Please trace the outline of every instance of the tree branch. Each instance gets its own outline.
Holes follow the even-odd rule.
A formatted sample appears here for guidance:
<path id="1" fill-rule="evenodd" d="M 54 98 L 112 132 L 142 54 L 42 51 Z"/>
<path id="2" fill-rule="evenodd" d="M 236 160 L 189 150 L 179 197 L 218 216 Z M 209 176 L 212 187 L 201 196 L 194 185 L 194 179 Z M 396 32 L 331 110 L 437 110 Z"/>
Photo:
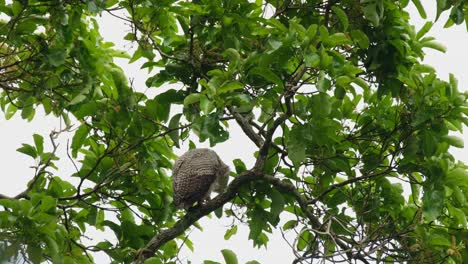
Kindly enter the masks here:
<path id="1" fill-rule="evenodd" d="M 251 124 L 250 126 L 249 121 L 240 114 L 232 107 L 228 107 L 229 111 L 234 117 L 236 121 L 241 128 L 244 132 L 252 141 L 257 147 L 261 147 L 264 143 L 264 141 L 262 137 L 253 130 Z"/>
<path id="2" fill-rule="evenodd" d="M 240 187 L 244 184 L 253 180 L 257 179 L 262 176 L 252 170 L 244 172 L 234 179 L 228 186 L 226 191 L 213 199 L 202 205 L 199 205 L 189 209 L 187 213 L 183 218 L 176 222 L 176 224 L 170 228 L 166 229 L 155 235 L 145 247 L 138 252 L 134 262 L 138 263 L 142 263 L 147 259 L 155 255 L 155 252 L 163 245 L 167 242 L 181 235 L 189 227 L 201 218 L 221 207 L 236 196 Z"/>

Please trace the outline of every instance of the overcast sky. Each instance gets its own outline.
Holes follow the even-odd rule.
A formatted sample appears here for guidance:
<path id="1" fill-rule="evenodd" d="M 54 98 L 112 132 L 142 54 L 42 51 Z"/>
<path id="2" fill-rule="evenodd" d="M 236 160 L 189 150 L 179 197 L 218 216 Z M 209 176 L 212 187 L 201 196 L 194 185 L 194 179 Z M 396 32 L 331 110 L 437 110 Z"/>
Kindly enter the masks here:
<path id="1" fill-rule="evenodd" d="M 194 253 L 184 250 L 180 253 L 182 259 L 190 260 L 194 263 L 199 263 L 207 259 L 214 260 L 224 263 L 220 250 L 224 248 L 230 249 L 237 253 L 240 263 L 255 259 L 263 263 L 290 263 L 293 258 L 291 251 L 278 231 L 274 232 L 266 251 L 254 249 L 251 241 L 248 240 L 248 228 L 239 228 L 238 234 L 234 236 L 227 242 L 223 238 L 225 230 L 232 220 L 228 219 L 220 220 L 215 217 L 211 219 L 204 218 L 200 223 L 204 228 L 204 232 L 194 230 L 190 235 L 196 248 Z M 0 116 L 0 163 L 2 167 L 0 193 L 13 196 L 24 190 L 27 182 L 32 178 L 33 170 L 28 167 L 34 165 L 33 160 L 15 151 L 23 143 L 32 143 L 32 133 L 42 134 L 46 140 L 51 130 L 60 129 L 61 125 L 58 119 L 39 113 L 32 122 L 26 122 L 17 117 L 5 122 L 3 115 Z M 464 25 L 457 26 L 447 29 L 442 29 L 446 19 L 444 15 L 429 34 L 435 37 L 449 49 L 445 54 L 427 49 L 425 63 L 435 67 L 440 78 L 447 80 L 450 72 L 458 78 L 460 90 L 467 90 L 468 80 L 465 71 L 468 60 L 468 34 Z M 232 165 L 232 160 L 236 158 L 242 158 L 247 166 L 252 165 L 253 161 L 252 154 L 255 148 L 239 129 L 235 127 L 230 133 L 231 138 L 226 142 L 218 145 L 214 148 L 227 164 Z M 100 19 L 101 31 L 105 39 L 116 43 L 118 48 L 129 51 L 133 47 L 123 44 L 122 39 L 128 31 L 128 27 L 118 20 L 107 15 Z M 134 78 L 134 87 L 145 87 L 146 72 L 139 69 L 140 64 L 136 63 L 129 65 L 123 60 L 118 60 L 119 65 L 123 68 L 129 78 Z M 61 146 L 58 155 L 64 158 L 57 164 L 60 170 L 56 175 L 69 175 L 74 172 L 71 162 L 66 159 L 65 150 L 67 135 L 60 137 Z M 466 149 L 459 149 L 451 148 L 452 152 L 459 159 L 468 164 L 468 154 Z M 410 8 L 411 15 L 418 30 L 424 22 L 420 19 L 414 8 Z M 425 6 L 429 17 L 433 18 L 435 14 L 435 1 L 432 6 Z M 99 253 L 96 257 L 96 263 L 108 263 L 109 259 Z M 463 137 L 468 143 L 468 134 L 465 130 Z"/>

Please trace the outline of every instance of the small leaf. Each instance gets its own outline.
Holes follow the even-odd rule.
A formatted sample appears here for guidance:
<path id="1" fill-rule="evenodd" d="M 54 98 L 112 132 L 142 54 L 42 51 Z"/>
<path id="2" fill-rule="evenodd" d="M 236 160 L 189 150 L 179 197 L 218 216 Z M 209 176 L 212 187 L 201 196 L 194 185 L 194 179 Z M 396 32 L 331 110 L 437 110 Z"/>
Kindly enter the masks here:
<path id="1" fill-rule="evenodd" d="M 261 67 L 256 67 L 249 71 L 249 74 L 252 74 L 257 75 L 262 77 L 266 80 L 276 84 L 277 85 L 282 88 L 284 88 L 284 86 L 283 82 L 280 77 L 277 76 L 274 72 L 267 68 Z"/>
<path id="2" fill-rule="evenodd" d="M 214 212 L 216 217 L 219 219 L 223 216 L 223 208 L 221 207 L 219 208 L 217 208 Z"/>
<path id="3" fill-rule="evenodd" d="M 82 124 L 77 130 L 74 135 L 72 141 L 71 147 L 72 151 L 72 155 L 75 159 L 76 158 L 78 150 L 82 147 L 83 143 L 87 136 L 90 130 L 90 129 L 86 124 Z"/>
<path id="4" fill-rule="evenodd" d="M 65 63 L 66 55 L 66 49 L 58 48 L 53 49 L 49 50 L 49 55 L 48 53 L 47 57 L 50 63 L 51 64 L 56 67 L 63 65 Z"/>
<path id="5" fill-rule="evenodd" d="M 433 41 L 430 41 L 422 43 L 422 46 L 425 47 L 437 50 L 444 53 L 446 52 L 446 47 L 443 45 L 437 42 Z"/>
<path id="6" fill-rule="evenodd" d="M 377 11 L 377 7 L 376 4 L 369 4 L 363 7 L 363 12 L 366 19 L 370 21 L 373 25 L 374 27 L 378 27 L 380 23 L 380 16 Z"/>
<path id="7" fill-rule="evenodd" d="M 233 159 L 233 163 L 235 167 L 237 175 L 238 174 L 239 174 L 247 170 L 246 166 L 243 161 L 239 159 L 235 159 L 234 161 Z"/>
<path id="8" fill-rule="evenodd" d="M 37 263 L 37 264 L 41 263 L 42 259 L 42 250 L 40 246 L 34 244 L 30 244 L 27 246 L 28 260 L 35 264 Z"/>
<path id="9" fill-rule="evenodd" d="M 421 18 L 426 19 L 427 17 L 426 11 L 425 10 L 423 6 L 420 1 L 421 0 L 412 0 L 413 3 L 417 9 L 419 14 L 420 14 Z"/>
<path id="10" fill-rule="evenodd" d="M 423 25 L 423 26 L 417 33 L 416 39 L 417 38 L 419 40 L 426 35 L 427 32 L 429 32 L 433 25 L 433 22 L 429 21 L 427 22 Z"/>
<path id="11" fill-rule="evenodd" d="M 72 105 L 74 105 L 84 101 L 87 97 L 85 95 L 81 94 L 80 94 L 76 96 L 69 102 L 70 107 Z"/>
<path id="12" fill-rule="evenodd" d="M 232 251 L 228 249 L 223 249 L 221 251 L 225 260 L 225 263 L 228 264 L 238 264 L 238 262 L 236 254 Z"/>
<path id="13" fill-rule="evenodd" d="M 333 11 L 337 16 L 340 21 L 340 22 L 343 26 L 343 30 L 346 31 L 349 25 L 349 21 L 347 16 L 344 10 L 339 7 L 335 5 L 331 7 Z"/>
<path id="14" fill-rule="evenodd" d="M 298 126 L 294 126 L 291 130 L 289 134 L 286 146 L 288 150 L 288 155 L 291 160 L 295 166 L 299 166 L 301 163 L 306 157 L 306 145 L 303 139 L 303 128 Z"/>
<path id="15" fill-rule="evenodd" d="M 178 148 L 180 147 L 179 143 L 180 135 L 180 129 L 178 129 L 180 121 L 182 114 L 179 113 L 179 114 L 174 115 L 171 119 L 169 123 L 169 129 L 173 130 L 168 134 L 171 139 L 176 147 Z"/>
<path id="16" fill-rule="evenodd" d="M 351 44 L 351 40 L 348 38 L 346 34 L 339 32 L 337 33 L 335 33 L 329 36 L 326 41 L 324 41 L 325 44 L 332 47 L 345 44 Z"/>
<path id="17" fill-rule="evenodd" d="M 342 100 L 345 96 L 346 92 L 344 88 L 340 86 L 337 86 L 334 91 L 334 96 L 338 99 Z"/>
<path id="18" fill-rule="evenodd" d="M 5 112 L 5 119 L 8 120 L 12 118 L 17 111 L 18 109 L 15 105 L 10 103 L 8 106 L 6 111 Z"/>
<path id="19" fill-rule="evenodd" d="M 423 200 L 422 198 L 423 204 L 423 214 L 424 216 L 426 221 L 429 222 L 435 220 L 440 214 L 442 210 L 444 204 L 445 196 L 443 189 L 428 188 L 426 189 L 425 187 L 424 193 Z"/>
<path id="20" fill-rule="evenodd" d="M 211 100 L 206 96 L 201 96 L 200 99 L 200 107 L 202 111 L 204 114 L 208 114 L 212 112 L 212 111 L 215 107 L 215 106 Z"/>
<path id="21" fill-rule="evenodd" d="M 226 93 L 233 90 L 238 90 L 243 88 L 245 86 L 241 83 L 236 81 L 232 82 L 228 82 L 224 84 L 218 89 L 217 93 L 220 94 Z"/>
<path id="22" fill-rule="evenodd" d="M 144 261 L 144 264 L 163 264 L 163 263 L 160 258 L 154 257 L 152 257 Z"/>
<path id="23" fill-rule="evenodd" d="M 309 53 L 304 54 L 304 60 L 307 67 L 316 67 L 319 65 L 320 61 L 320 55 L 316 54 L 318 53 L 311 52 L 307 52 Z"/>
<path id="24" fill-rule="evenodd" d="M 22 144 L 23 146 L 17 149 L 17 151 L 32 157 L 32 158 L 36 158 L 37 157 L 37 153 L 35 148 L 32 146 L 28 144 Z"/>
<path id="25" fill-rule="evenodd" d="M 355 43 L 357 43 L 362 49 L 366 49 L 369 48 L 370 43 L 369 39 L 365 33 L 360 30 L 354 30 L 350 33 Z"/>
<path id="26" fill-rule="evenodd" d="M 184 100 L 184 106 L 186 106 L 200 101 L 201 94 L 197 93 L 195 93 L 188 95 Z"/>
<path id="27" fill-rule="evenodd" d="M 273 219 L 277 219 L 279 222 L 279 216 L 283 210 L 285 205 L 285 201 L 283 196 L 281 193 L 274 189 L 272 189 L 270 193 L 271 199 L 272 200 L 271 204 L 271 208 L 270 213 Z"/>
<path id="28" fill-rule="evenodd" d="M 229 240 L 232 236 L 236 234 L 238 229 L 237 225 L 234 225 L 234 226 L 227 230 L 224 236 L 225 241 L 226 240 Z"/>
<path id="29" fill-rule="evenodd" d="M 283 225 L 283 229 L 286 230 L 292 229 L 296 227 L 298 224 L 297 220 L 290 220 L 288 221 Z"/>
<path id="30" fill-rule="evenodd" d="M 41 155 L 43 152 L 43 144 L 44 140 L 42 136 L 37 134 L 33 134 L 34 141 L 36 149 L 38 154 Z"/>
<path id="31" fill-rule="evenodd" d="M 296 246 L 299 251 L 301 251 L 305 249 L 309 244 L 310 246 L 311 234 L 308 230 L 303 230 L 299 236 L 297 240 L 297 244 Z"/>
<path id="32" fill-rule="evenodd" d="M 459 148 L 464 148 L 464 143 L 463 139 L 456 136 L 452 136 L 447 135 L 443 136 L 443 139 L 452 146 Z"/>
<path id="33" fill-rule="evenodd" d="M 468 171 L 462 168 L 455 168 L 447 173 L 447 182 L 448 184 L 452 184 L 454 186 L 463 186 L 468 187 Z"/>

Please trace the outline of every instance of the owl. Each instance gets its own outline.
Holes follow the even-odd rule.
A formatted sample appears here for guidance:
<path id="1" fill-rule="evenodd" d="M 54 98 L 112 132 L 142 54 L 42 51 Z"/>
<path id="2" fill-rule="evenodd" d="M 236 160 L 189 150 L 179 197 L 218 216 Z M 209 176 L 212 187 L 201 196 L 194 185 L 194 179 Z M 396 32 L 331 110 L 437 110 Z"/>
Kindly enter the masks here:
<path id="1" fill-rule="evenodd" d="M 218 155 L 212 150 L 204 148 L 196 149 L 190 150 L 182 155 L 175 163 L 173 169 L 173 190 L 174 202 L 177 208 L 183 209 L 187 209 L 192 206 L 195 202 L 203 203 L 205 201 L 210 199 L 210 195 L 212 191 L 219 193 L 223 192 L 226 188 L 230 169 L 226 164 L 222 162 Z"/>

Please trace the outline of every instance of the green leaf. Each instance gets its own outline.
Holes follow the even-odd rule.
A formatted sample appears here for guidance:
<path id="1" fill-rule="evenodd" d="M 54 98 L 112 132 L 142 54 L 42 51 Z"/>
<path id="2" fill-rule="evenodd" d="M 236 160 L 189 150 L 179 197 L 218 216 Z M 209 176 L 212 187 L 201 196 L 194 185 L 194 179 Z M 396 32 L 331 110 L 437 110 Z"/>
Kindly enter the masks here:
<path id="1" fill-rule="evenodd" d="M 301 251 L 305 249 L 306 247 L 310 245 L 311 235 L 311 233 L 307 230 L 303 230 L 300 234 L 297 240 L 297 244 L 296 246 L 299 251 Z"/>
<path id="2" fill-rule="evenodd" d="M 380 16 L 377 10 L 377 5 L 375 4 L 367 4 L 367 5 L 363 7 L 363 10 L 365 18 L 370 21 L 373 25 L 374 27 L 378 27 L 380 24 Z"/>
<path id="3" fill-rule="evenodd" d="M 22 108 L 21 116 L 22 118 L 27 120 L 30 121 L 34 118 L 35 113 L 35 109 L 34 109 L 33 105 L 27 105 Z"/>
<path id="4" fill-rule="evenodd" d="M 162 258 L 152 257 L 144 261 L 144 264 L 163 264 L 162 260 L 160 259 Z"/>
<path id="5" fill-rule="evenodd" d="M 246 264 L 261 264 L 261 263 L 255 260 L 252 260 L 245 263 Z"/>
<path id="6" fill-rule="evenodd" d="M 353 30 L 350 32 L 352 39 L 353 37 L 353 41 L 357 44 L 363 49 L 365 49 L 369 48 L 370 43 L 369 39 L 365 33 L 360 30 Z"/>
<path id="7" fill-rule="evenodd" d="M 189 95 L 184 99 L 184 106 L 187 106 L 194 103 L 199 102 L 202 95 L 198 93 L 194 93 Z"/>
<path id="8" fill-rule="evenodd" d="M 334 91 L 334 95 L 337 99 L 341 100 L 345 98 L 346 93 L 345 89 L 341 86 L 337 86 Z"/>
<path id="9" fill-rule="evenodd" d="M 74 105 L 82 102 L 87 98 L 86 95 L 80 94 L 76 96 L 69 102 L 70 107 L 72 105 Z"/>
<path id="10" fill-rule="evenodd" d="M 238 229 L 237 225 L 234 225 L 234 226 L 227 230 L 224 236 L 225 241 L 226 240 L 229 240 L 232 236 L 236 234 Z"/>
<path id="11" fill-rule="evenodd" d="M 215 215 L 218 219 L 222 217 L 223 215 L 223 208 L 221 207 L 219 208 L 218 208 L 214 211 Z"/>
<path id="12" fill-rule="evenodd" d="M 427 16 L 426 12 L 423 6 L 420 1 L 421 0 L 412 0 L 413 3 L 417 9 L 420 15 L 424 20 L 425 18 L 426 20 Z"/>
<path id="13" fill-rule="evenodd" d="M 288 137 L 287 144 L 288 156 L 291 160 L 295 166 L 300 166 L 301 162 L 305 160 L 306 154 L 306 146 L 307 146 L 304 141 L 303 132 L 303 128 L 298 126 L 294 126 L 291 130 Z"/>
<path id="14" fill-rule="evenodd" d="M 308 105 L 314 110 L 313 114 L 317 114 L 317 116 L 327 116 L 331 113 L 332 109 L 332 107 L 331 102 L 330 104 L 331 99 L 329 95 L 325 93 L 320 93 L 316 95 L 311 96 L 309 100 L 310 104 Z"/>
<path id="15" fill-rule="evenodd" d="M 41 155 L 43 152 L 43 146 L 44 140 L 42 136 L 37 134 L 33 134 L 34 141 L 36 149 L 38 154 Z"/>
<path id="16" fill-rule="evenodd" d="M 319 78 L 317 82 L 317 89 L 321 92 L 325 92 L 329 90 L 331 86 L 331 81 L 325 77 L 325 73 L 324 75 L 322 71 L 319 76 Z"/>
<path id="17" fill-rule="evenodd" d="M 50 63 L 51 64 L 56 67 L 63 65 L 65 62 L 66 56 L 67 54 L 66 49 L 62 48 L 57 48 L 49 50 L 49 55 L 48 53 L 47 57 Z"/>
<path id="18" fill-rule="evenodd" d="M 429 21 L 427 22 L 423 25 L 423 26 L 417 33 L 416 39 L 417 38 L 419 40 L 427 34 L 427 32 L 429 32 L 433 25 L 433 22 Z"/>
<path id="19" fill-rule="evenodd" d="M 320 25 L 319 30 L 320 38 L 322 41 L 326 41 L 328 39 L 329 33 L 328 29 L 324 25 Z"/>
<path id="20" fill-rule="evenodd" d="M 220 251 L 222 252 L 222 253 L 226 264 L 238 264 L 238 262 L 236 254 L 232 251 L 228 249 L 224 249 Z"/>
<path id="21" fill-rule="evenodd" d="M 42 259 L 42 250 L 40 246 L 35 244 L 28 244 L 27 246 L 28 260 L 35 264 L 37 264 L 41 263 Z"/>
<path id="22" fill-rule="evenodd" d="M 23 6 L 20 1 L 13 1 L 12 6 L 12 11 L 14 16 L 18 16 L 21 12 L 23 10 Z"/>
<path id="23" fill-rule="evenodd" d="M 256 67 L 249 71 L 249 74 L 257 75 L 262 77 L 266 80 L 276 84 L 277 85 L 282 88 L 284 88 L 284 85 L 282 79 L 275 74 L 274 72 L 267 68 L 263 67 Z"/>
<path id="24" fill-rule="evenodd" d="M 347 16 L 344 10 L 339 7 L 335 5 L 333 5 L 332 8 L 333 11 L 337 16 L 340 21 L 340 22 L 343 26 L 343 30 L 346 31 L 349 25 L 349 21 Z"/>
<path id="25" fill-rule="evenodd" d="M 32 157 L 32 158 L 36 158 L 38 156 L 35 148 L 32 146 L 28 144 L 24 144 L 23 142 L 22 147 L 18 148 L 17 151 Z"/>
<path id="26" fill-rule="evenodd" d="M 447 9 L 446 7 L 447 5 L 447 0 L 438 0 L 436 1 L 437 3 L 437 7 L 436 20 L 435 18 L 436 22 L 440 16 L 440 15 L 443 11 Z"/>
<path id="27" fill-rule="evenodd" d="M 425 187 L 424 191 L 423 200 L 422 198 L 423 204 L 423 214 L 427 222 L 430 222 L 436 219 L 441 213 L 444 203 L 445 197 L 445 193 L 443 189 L 428 188 L 426 189 Z"/>
<path id="28" fill-rule="evenodd" d="M 233 81 L 235 82 L 229 82 L 225 83 L 220 87 L 219 88 L 217 92 L 219 94 L 227 93 L 227 92 L 235 90 L 243 89 L 244 85 L 241 83 L 237 81 Z"/>
<path id="29" fill-rule="evenodd" d="M 337 33 L 335 33 L 329 36 L 324 42 L 325 45 L 333 47 L 340 45 L 347 44 L 351 44 L 351 40 L 343 33 L 339 32 Z"/>
<path id="30" fill-rule="evenodd" d="M 202 117 L 198 119 L 195 125 L 195 129 L 199 130 L 199 137 L 202 142 L 209 138 L 210 144 L 211 147 L 218 143 L 226 141 L 229 137 L 229 133 L 220 125 L 219 117 L 217 113 L 212 113 Z"/>
<path id="31" fill-rule="evenodd" d="M 279 216 L 282 212 L 284 208 L 285 204 L 285 201 L 283 196 L 281 193 L 274 189 L 272 189 L 270 193 L 271 201 L 271 206 L 270 213 L 273 219 L 277 219 L 275 221 L 276 223 L 279 222 Z"/>
<path id="32" fill-rule="evenodd" d="M 88 133 L 90 132 L 90 128 L 85 124 L 82 124 L 77 130 L 74 135 L 72 141 L 71 147 L 72 151 L 72 155 L 75 159 L 76 158 L 78 150 L 82 148 L 84 142 L 87 137 Z"/>
<path id="33" fill-rule="evenodd" d="M 424 42 L 423 41 L 422 46 L 425 47 L 437 50 L 444 53 L 446 52 L 446 47 L 443 45 L 437 42 L 433 41 L 427 41 L 429 42 Z"/>
<path id="34" fill-rule="evenodd" d="M 239 174 L 247 170 L 246 166 L 243 161 L 239 159 L 235 159 L 234 161 L 233 159 L 233 163 L 235 167 L 237 175 L 238 174 Z"/>
<path id="35" fill-rule="evenodd" d="M 206 260 L 202 263 L 205 264 L 221 264 L 221 263 L 214 261 L 208 260 Z"/>
<path id="36" fill-rule="evenodd" d="M 422 136 L 422 148 L 423 152 L 426 156 L 430 156 L 434 155 L 437 149 L 437 140 L 433 134 L 433 133 L 427 131 L 426 130 Z"/>
<path id="37" fill-rule="evenodd" d="M 468 170 L 466 170 L 462 168 L 455 168 L 447 173 L 447 184 L 451 184 L 454 186 L 463 186 L 468 187 Z"/>
<path id="38" fill-rule="evenodd" d="M 5 119 L 8 120 L 12 118 L 17 111 L 18 109 L 14 104 L 10 103 L 11 104 L 8 104 L 7 110 L 5 112 Z"/>
<path id="39" fill-rule="evenodd" d="M 257 208 L 255 208 L 250 218 L 249 223 L 250 232 L 249 233 L 249 239 L 252 239 L 254 242 L 254 244 L 258 244 L 258 242 L 259 238 L 262 233 L 263 229 L 267 226 L 266 217 L 266 213 L 263 209 Z"/>
<path id="40" fill-rule="evenodd" d="M 443 246 L 450 247 L 451 245 L 451 243 L 449 238 L 449 234 L 446 233 L 445 235 L 440 232 L 436 233 L 431 232 L 430 234 L 429 232 L 428 240 L 427 240 L 429 244 L 439 246 Z"/>
<path id="41" fill-rule="evenodd" d="M 202 111 L 204 114 L 208 114 L 212 112 L 215 107 L 215 106 L 211 100 L 206 96 L 205 97 L 204 95 L 200 97 L 200 107 Z"/>
<path id="42" fill-rule="evenodd" d="M 287 221 L 283 226 L 284 231 L 285 230 L 289 230 L 295 228 L 298 224 L 297 220 L 291 220 Z"/>
<path id="43" fill-rule="evenodd" d="M 309 53 L 304 54 L 304 60 L 307 67 L 317 67 L 320 63 L 320 55 L 316 53 L 312 52 L 307 52 Z"/>
<path id="44" fill-rule="evenodd" d="M 442 137 L 446 142 L 452 146 L 459 148 L 464 148 L 464 143 L 463 139 L 456 136 L 452 136 L 446 135 Z"/>
<path id="45" fill-rule="evenodd" d="M 171 119 L 169 123 L 169 129 L 172 130 L 169 134 L 168 134 L 171 139 L 176 147 L 179 148 L 180 146 L 179 142 L 180 136 L 180 129 L 178 129 L 180 125 L 180 119 L 182 115 L 181 113 L 174 115 Z"/>

